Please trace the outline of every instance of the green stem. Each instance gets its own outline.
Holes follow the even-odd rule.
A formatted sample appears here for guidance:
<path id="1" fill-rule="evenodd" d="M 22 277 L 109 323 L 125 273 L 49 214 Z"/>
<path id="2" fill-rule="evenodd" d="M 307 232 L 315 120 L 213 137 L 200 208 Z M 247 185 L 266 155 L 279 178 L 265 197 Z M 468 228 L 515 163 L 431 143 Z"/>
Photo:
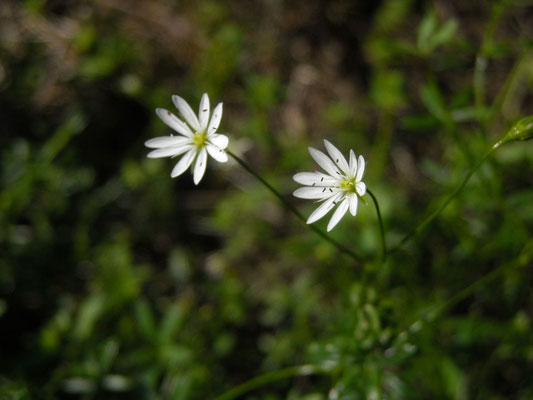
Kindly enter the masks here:
<path id="1" fill-rule="evenodd" d="M 480 167 L 489 156 L 489 155 L 503 144 L 502 139 L 489 149 L 483 157 L 479 160 L 477 164 L 473 166 L 465 176 L 463 180 L 451 194 L 449 194 L 442 204 L 412 230 L 395 246 L 389 251 L 389 254 L 397 251 L 414 236 L 421 231 L 438 216 L 457 195 L 461 191 L 472 176 Z"/>
<path id="2" fill-rule="evenodd" d="M 522 250 L 521 256 L 498 267 L 489 272 L 469 285 L 467 286 L 451 297 L 442 304 L 438 306 L 424 316 L 421 320 L 427 322 L 434 320 L 445 311 L 474 293 L 475 291 L 489 282 L 494 280 L 502 274 L 506 270 L 510 268 L 521 267 L 528 265 L 531 259 L 531 255 L 528 254 L 527 243 Z"/>
<path id="3" fill-rule="evenodd" d="M 389 152 L 394 128 L 394 116 L 391 112 L 384 110 L 380 110 L 379 115 L 377 135 L 372 157 L 372 173 L 374 177 L 382 176 L 384 170 L 387 162 L 387 156 Z"/>
<path id="4" fill-rule="evenodd" d="M 488 120 L 487 125 L 488 127 L 495 126 L 498 119 L 502 114 L 502 110 L 510 97 L 511 98 L 515 91 L 522 75 L 524 66 L 530 60 L 531 54 L 531 50 L 527 48 L 519 54 L 519 55 L 496 96 L 489 110 Z"/>
<path id="5" fill-rule="evenodd" d="M 329 375 L 334 373 L 334 369 L 308 364 L 309 365 L 294 366 L 269 372 L 255 377 L 227 391 L 221 395 L 215 398 L 215 400 L 232 400 L 244 394 L 273 382 L 297 376 L 318 375 L 316 374 Z M 430 322 L 443 312 L 470 295 L 476 290 L 488 282 L 495 279 L 507 268 L 516 264 L 516 262 L 511 262 L 503 265 L 490 272 L 465 288 L 419 320 L 425 322 Z"/>
<path id="6" fill-rule="evenodd" d="M 257 173 L 243 160 L 230 151 L 226 150 L 226 153 L 230 155 L 239 165 L 256 178 L 279 199 L 284 206 L 303 222 L 306 223 L 306 218 L 283 196 L 271 185 L 262 177 Z M 349 256 L 358 263 L 362 263 L 362 258 L 354 252 L 335 240 L 313 225 L 308 225 L 310 229 L 334 246 L 341 252 Z"/>
<path id="7" fill-rule="evenodd" d="M 476 56 L 475 67 L 473 81 L 474 91 L 474 95 L 476 107 L 480 109 L 484 106 L 485 102 L 485 74 L 488 62 L 484 54 L 482 52 Z"/>
<path id="8" fill-rule="evenodd" d="M 478 288 L 491 281 L 498 277 L 503 271 L 511 265 L 513 265 L 516 263 L 506 263 L 497 268 L 483 276 L 451 297 L 444 303 L 431 312 L 429 316 L 425 319 L 430 320 L 435 318 L 441 314 L 446 310 L 450 308 L 466 298 L 476 291 Z"/>
<path id="9" fill-rule="evenodd" d="M 503 0 L 501 1 L 494 2 L 492 6 L 490 19 L 483 32 L 482 41 L 478 55 L 477 53 L 474 69 L 473 85 L 474 91 L 474 97 L 476 106 L 480 109 L 485 106 L 485 82 L 488 59 L 490 55 L 489 51 L 494 35 L 496 29 L 507 7 L 508 0 Z"/>
<path id="10" fill-rule="evenodd" d="M 394 342 L 398 342 L 400 335 L 409 335 L 418 332 L 423 325 L 434 321 L 447 310 L 474 293 L 475 291 L 489 282 L 494 280 L 509 268 L 528 264 L 531 259 L 528 257 L 518 257 L 520 258 L 504 264 L 496 268 L 464 288 L 440 305 L 434 307 L 431 311 L 427 312 L 419 319 L 404 329 L 403 329 Z M 418 324 L 419 328 L 415 330 L 411 329 Z M 407 336 L 405 336 L 403 340 L 407 340 Z"/>
<path id="11" fill-rule="evenodd" d="M 299 366 L 295 366 L 268 372 L 253 378 L 227 391 L 221 395 L 215 398 L 215 400 L 229 400 L 237 398 L 237 397 L 257 388 L 261 387 L 269 383 L 289 378 L 295 376 L 302 376 L 318 374 L 331 374 L 332 369 L 329 369 L 313 365 L 303 365 Z"/>
<path id="12" fill-rule="evenodd" d="M 378 219 L 379 223 L 380 232 L 380 236 L 382 249 L 382 261 L 386 261 L 385 260 L 387 256 L 387 250 L 385 238 L 385 234 L 383 220 L 380 212 L 380 208 L 377 199 L 373 193 L 368 189 L 367 188 L 367 193 L 369 194 L 373 201 L 375 206 Z"/>

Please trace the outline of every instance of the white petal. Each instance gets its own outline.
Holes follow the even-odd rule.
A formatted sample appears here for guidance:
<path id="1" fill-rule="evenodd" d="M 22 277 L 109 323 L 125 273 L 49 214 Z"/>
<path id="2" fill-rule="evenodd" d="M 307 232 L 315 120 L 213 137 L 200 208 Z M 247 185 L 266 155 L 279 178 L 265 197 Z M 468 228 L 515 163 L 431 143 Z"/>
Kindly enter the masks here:
<path id="1" fill-rule="evenodd" d="M 358 182 L 362 179 L 365 169 L 365 161 L 362 155 L 360 155 L 359 158 L 358 162 L 358 166 L 356 178 L 356 182 Z"/>
<path id="2" fill-rule="evenodd" d="M 175 166 L 172 171 L 171 176 L 173 178 L 178 176 L 182 174 L 191 164 L 195 157 L 197 152 L 196 147 L 194 147 L 186 153 L 185 154 Z"/>
<path id="3" fill-rule="evenodd" d="M 328 199 L 321 204 L 309 217 L 307 221 L 307 224 L 313 223 L 321 218 L 325 215 L 334 207 L 336 202 L 342 197 L 342 193 L 338 193 L 333 195 Z"/>
<path id="4" fill-rule="evenodd" d="M 341 175 L 338 169 L 330 158 L 322 152 L 309 146 L 309 151 L 314 160 L 327 172 L 334 177 L 340 177 Z"/>
<path id="5" fill-rule="evenodd" d="M 324 187 L 302 187 L 293 192 L 293 196 L 304 199 L 322 199 L 330 197 L 334 193 L 333 189 Z"/>
<path id="6" fill-rule="evenodd" d="M 175 105 L 188 124 L 196 131 L 200 131 L 200 125 L 197 117 L 191 108 L 185 100 L 177 95 L 172 95 L 172 99 Z"/>
<path id="7" fill-rule="evenodd" d="M 161 108 L 157 108 L 156 113 L 161 120 L 168 126 L 184 136 L 191 137 L 193 134 L 188 126 L 182 121 L 169 111 L 165 109 Z"/>
<path id="8" fill-rule="evenodd" d="M 207 152 L 208 150 L 209 155 L 219 162 L 223 163 L 227 161 L 228 157 L 225 151 L 222 149 L 207 142 L 206 146 Z"/>
<path id="9" fill-rule="evenodd" d="M 222 149 L 225 149 L 228 145 L 229 140 L 227 136 L 222 134 L 210 134 L 207 138 L 209 142 L 218 147 Z"/>
<path id="10" fill-rule="evenodd" d="M 204 93 L 201 100 L 199 110 L 199 122 L 201 130 L 204 131 L 207 127 L 207 125 L 209 118 L 210 107 L 209 98 L 207 94 L 208 93 Z"/>
<path id="11" fill-rule="evenodd" d="M 337 180 L 328 175 L 318 172 L 301 172 L 303 173 L 298 173 L 293 176 L 293 180 L 303 185 L 320 187 L 327 186 L 334 186 L 337 184 Z"/>
<path id="12" fill-rule="evenodd" d="M 190 142 L 190 139 L 182 136 L 163 136 L 161 137 L 157 137 L 146 141 L 145 144 L 146 147 L 152 148 L 173 147 L 182 145 Z"/>
<path id="13" fill-rule="evenodd" d="M 215 108 L 211 117 L 211 119 L 207 132 L 211 134 L 216 132 L 219 126 L 221 119 L 223 111 L 223 104 L 219 103 Z"/>
<path id="14" fill-rule="evenodd" d="M 355 186 L 356 188 L 357 193 L 361 196 L 364 196 L 366 193 L 366 186 L 364 182 L 357 182 Z"/>
<path id="15" fill-rule="evenodd" d="M 146 157 L 150 158 L 175 157 L 188 151 L 194 146 L 190 144 L 185 144 L 187 145 L 169 147 L 161 148 L 151 151 Z"/>
<path id="16" fill-rule="evenodd" d="M 350 171 L 349 165 L 348 164 L 345 158 L 342 154 L 333 144 L 326 140 L 324 140 L 324 143 L 327 150 L 330 156 L 341 170 L 344 174 L 348 175 Z"/>
<path id="17" fill-rule="evenodd" d="M 335 211 L 330 220 L 327 227 L 327 232 L 331 231 L 345 214 L 348 209 L 349 205 L 349 201 L 346 197 L 340 204 Z"/>
<path id="18" fill-rule="evenodd" d="M 204 174 L 206 169 L 207 159 L 207 151 L 204 146 L 204 148 L 202 148 L 194 166 L 194 174 L 193 178 L 195 185 L 198 185 Z"/>
<path id="19" fill-rule="evenodd" d="M 355 154 L 353 150 L 350 150 L 350 175 L 351 177 L 355 177 L 357 170 L 357 159 Z"/>
<path id="20" fill-rule="evenodd" d="M 357 214 L 358 200 L 357 194 L 353 193 L 348 196 L 350 213 L 354 216 Z"/>

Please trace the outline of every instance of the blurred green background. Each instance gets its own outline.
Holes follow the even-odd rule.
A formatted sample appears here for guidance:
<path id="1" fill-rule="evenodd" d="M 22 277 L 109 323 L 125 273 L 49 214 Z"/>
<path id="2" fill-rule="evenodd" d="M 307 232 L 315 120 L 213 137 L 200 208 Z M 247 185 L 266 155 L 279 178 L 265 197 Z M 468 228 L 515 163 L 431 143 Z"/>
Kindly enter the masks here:
<path id="1" fill-rule="evenodd" d="M 196 109 L 202 93 L 208 92 L 212 103 L 225 102 L 220 132 L 230 136 L 230 149 L 243 157 L 307 216 L 316 205 L 292 197 L 294 173 L 316 169 L 306 147 L 322 148 L 325 137 L 347 154 L 351 148 L 368 160 L 365 182 L 380 199 L 389 241 L 392 245 L 434 209 L 514 121 L 533 112 L 533 11 L 531 1 L 291 0 L 221 1 L 133 0 L 4 0 L 0 1 L 0 399 L 208 399 L 264 372 L 305 363 L 332 368 L 329 374 L 282 378 L 244 394 L 242 399 L 533 399 L 533 188 L 533 143 L 509 143 L 492 156 L 437 220 L 384 264 L 379 263 L 379 231 L 373 207 L 361 205 L 356 218 L 346 216 L 330 235 L 366 258 L 367 281 L 362 282 L 361 267 L 314 234 L 283 208 L 277 199 L 235 163 L 219 164 L 211 160 L 205 177 L 197 188 L 188 172 L 174 181 L 169 175 L 175 160 L 146 159 L 145 140 L 171 132 L 154 114 L 156 106 L 173 110 L 171 94 L 180 94 Z M 497 267 L 499 274 L 477 286 L 430 322 L 410 325 Z M 328 218 L 316 223 L 324 230 Z"/>

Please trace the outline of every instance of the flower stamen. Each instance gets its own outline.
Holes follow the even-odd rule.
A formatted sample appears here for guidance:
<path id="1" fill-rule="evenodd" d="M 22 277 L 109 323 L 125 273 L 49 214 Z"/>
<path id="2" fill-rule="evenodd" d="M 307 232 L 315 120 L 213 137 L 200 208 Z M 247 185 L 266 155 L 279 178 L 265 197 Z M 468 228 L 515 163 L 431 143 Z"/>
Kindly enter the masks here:
<path id="1" fill-rule="evenodd" d="M 348 192 L 352 193 L 356 193 L 355 186 L 355 178 L 350 178 L 352 179 L 345 179 L 340 185 L 341 188 Z"/>
<path id="2" fill-rule="evenodd" d="M 192 139 L 197 148 L 202 148 L 204 145 L 206 141 L 206 136 L 204 132 L 197 132 Z"/>

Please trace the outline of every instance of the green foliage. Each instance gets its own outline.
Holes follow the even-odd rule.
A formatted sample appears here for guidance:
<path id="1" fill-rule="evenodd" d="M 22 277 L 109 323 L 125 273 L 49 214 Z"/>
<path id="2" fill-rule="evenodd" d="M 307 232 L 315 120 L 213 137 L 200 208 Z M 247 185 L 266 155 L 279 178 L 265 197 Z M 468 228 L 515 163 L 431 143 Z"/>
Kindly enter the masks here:
<path id="1" fill-rule="evenodd" d="M 528 399 L 533 397 L 533 323 L 531 285 L 533 258 L 533 166 L 531 89 L 533 78 L 529 15 L 522 1 L 434 3 L 394 0 L 372 3 L 347 1 L 139 2 L 130 7 L 120 2 L 8 1 L 0 6 L 0 90 L 0 399 L 196 399 L 217 398 L 314 400 L 337 399 Z M 307 217 L 315 205 L 294 199 L 292 174 L 316 168 L 306 148 L 321 148 L 325 137 L 347 154 L 350 148 L 368 160 L 365 182 L 380 201 L 390 253 L 382 263 L 379 228 L 372 202 L 360 205 L 356 218 L 346 216 L 330 235 L 366 260 L 358 264 L 303 225 L 267 189 L 235 163 L 219 164 L 210 159 L 202 184 L 194 187 L 190 173 L 173 180 L 169 173 L 176 160 L 146 159 L 145 140 L 170 133 L 154 112 L 155 107 L 173 108 L 170 96 L 176 93 L 196 104 L 205 91 L 213 103 L 225 102 L 220 131 L 230 136 L 230 147 Z M 479 170 L 437 216 L 400 246 L 403 237 L 445 202 L 471 169 L 487 155 Z"/>
<path id="2" fill-rule="evenodd" d="M 405 96 L 403 92 L 404 78 L 402 72 L 396 71 L 377 71 L 372 82 L 372 87 L 370 95 L 380 109 L 391 112 L 403 105 L 405 101 Z"/>
<path id="3" fill-rule="evenodd" d="M 437 15 L 433 11 L 427 13 L 421 22 L 418 30 L 417 43 L 418 50 L 424 55 L 428 55 L 434 51 L 440 46 L 450 41 L 453 37 L 458 27 L 458 22 L 454 18 L 444 22 L 440 27 Z"/>

